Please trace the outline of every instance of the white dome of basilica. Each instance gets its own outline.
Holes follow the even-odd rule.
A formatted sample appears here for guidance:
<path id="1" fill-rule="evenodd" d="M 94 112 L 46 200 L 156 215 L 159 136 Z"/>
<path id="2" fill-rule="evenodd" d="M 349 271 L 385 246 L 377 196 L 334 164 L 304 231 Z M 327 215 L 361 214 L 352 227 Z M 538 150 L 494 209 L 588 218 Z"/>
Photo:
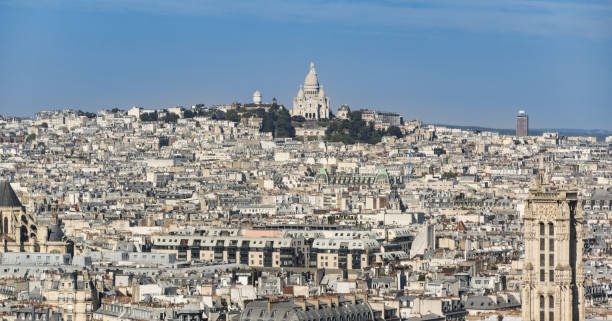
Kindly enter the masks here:
<path id="1" fill-rule="evenodd" d="M 293 101 L 293 108 L 291 111 L 291 116 L 301 116 L 309 120 L 329 119 L 329 108 L 330 104 L 329 97 L 326 96 L 322 86 L 320 86 L 314 64 L 311 61 L 310 65 L 310 69 L 305 79 L 303 87 L 301 84 L 297 95 Z"/>
<path id="2" fill-rule="evenodd" d="M 310 70 L 305 79 L 304 83 L 304 87 L 318 87 L 319 85 L 318 79 L 313 61 L 310 65 Z"/>

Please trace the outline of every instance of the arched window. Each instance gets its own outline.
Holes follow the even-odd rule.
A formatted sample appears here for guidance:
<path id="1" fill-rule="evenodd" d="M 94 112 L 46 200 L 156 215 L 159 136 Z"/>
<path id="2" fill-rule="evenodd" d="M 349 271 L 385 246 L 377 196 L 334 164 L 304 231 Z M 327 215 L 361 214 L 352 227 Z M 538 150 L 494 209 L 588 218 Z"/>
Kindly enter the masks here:
<path id="1" fill-rule="evenodd" d="M 551 296 L 549 296 L 549 320 L 555 320 L 554 317 L 554 298 L 551 294 Z"/>
<path id="2" fill-rule="evenodd" d="M 549 280 L 550 282 L 554 282 L 554 269 L 555 265 L 554 252 L 555 248 L 554 241 L 555 243 L 554 232 L 554 227 L 553 223 L 549 223 L 549 276 Z"/>
<path id="3" fill-rule="evenodd" d="M 540 271 L 540 282 L 545 282 L 545 253 L 546 249 L 545 248 L 546 243 L 545 232 L 546 234 L 545 228 L 545 224 L 541 222 L 539 223 L 539 227 L 540 255 L 540 265 L 539 263 Z"/>
<path id="4" fill-rule="evenodd" d="M 23 226 L 21 226 L 19 232 L 20 230 L 20 239 L 22 243 L 28 242 L 29 238 L 29 236 L 28 232 L 27 227 Z"/>

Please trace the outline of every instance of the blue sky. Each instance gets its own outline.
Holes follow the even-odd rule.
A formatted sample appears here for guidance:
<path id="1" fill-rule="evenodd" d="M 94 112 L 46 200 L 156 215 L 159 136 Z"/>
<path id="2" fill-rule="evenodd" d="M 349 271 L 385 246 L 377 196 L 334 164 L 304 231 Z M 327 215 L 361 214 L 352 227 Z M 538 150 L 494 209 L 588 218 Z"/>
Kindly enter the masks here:
<path id="1" fill-rule="evenodd" d="M 409 119 L 419 119 L 426 122 L 513 128 L 516 111 L 526 109 L 533 128 L 598 128 L 612 130 L 612 1 L 417 0 L 346 1 L 236 0 L 231 1 L 183 0 L 0 0 L 0 115 L 30 115 L 42 109 L 72 108 L 94 111 L 105 108 L 189 106 L 196 103 L 215 104 L 251 101 L 253 91 L 260 89 L 266 102 L 274 96 L 288 108 L 307 72 L 310 61 L 315 61 L 320 80 L 331 99 L 333 111 L 345 102 L 353 108 L 372 108 L 399 112 Z"/>

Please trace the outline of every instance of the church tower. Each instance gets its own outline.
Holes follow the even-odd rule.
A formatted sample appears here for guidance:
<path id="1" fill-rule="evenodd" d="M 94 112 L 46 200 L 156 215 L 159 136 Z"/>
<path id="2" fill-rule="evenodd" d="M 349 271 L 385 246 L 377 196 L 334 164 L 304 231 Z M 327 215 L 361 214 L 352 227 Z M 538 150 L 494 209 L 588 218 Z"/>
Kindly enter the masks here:
<path id="1" fill-rule="evenodd" d="M 28 219 L 25 214 L 25 210 L 13 189 L 8 181 L 2 181 L 0 184 L 0 236 L 2 243 L 0 246 L 0 252 L 12 251 L 23 251 L 24 245 L 28 246 L 30 235 L 28 229 Z"/>
<path id="2" fill-rule="evenodd" d="M 67 253 L 73 251 L 73 242 L 66 239 L 60 226 L 56 224 L 39 224 L 37 217 L 27 213 L 24 207 L 8 181 L 0 181 L 0 253 L 9 252 L 30 252 L 53 253 Z"/>
<path id="3" fill-rule="evenodd" d="M 525 252 L 521 285 L 522 299 L 522 319 L 526 321 L 581 321 L 585 320 L 584 295 L 584 273 L 582 261 L 583 237 L 583 220 L 581 210 L 578 204 L 577 191 L 569 189 L 555 189 L 539 174 L 536 180 L 536 184 L 530 189 L 524 216 L 524 232 Z"/>
<path id="4" fill-rule="evenodd" d="M 293 99 L 293 107 L 291 111 L 291 116 L 302 116 L 306 119 L 311 120 L 328 119 L 329 117 L 330 104 L 329 97 L 325 96 L 325 93 L 322 87 L 319 83 L 317 74 L 315 68 L 314 63 L 311 62 L 310 66 L 310 70 L 305 79 L 304 84 L 300 86 L 297 96 Z"/>

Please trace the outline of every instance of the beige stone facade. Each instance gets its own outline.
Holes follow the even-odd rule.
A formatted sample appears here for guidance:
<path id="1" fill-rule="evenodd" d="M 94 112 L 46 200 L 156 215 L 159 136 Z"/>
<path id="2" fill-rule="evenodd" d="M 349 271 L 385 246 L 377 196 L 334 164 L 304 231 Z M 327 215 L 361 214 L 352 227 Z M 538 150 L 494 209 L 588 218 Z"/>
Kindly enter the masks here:
<path id="1" fill-rule="evenodd" d="M 69 252 L 71 248 L 71 244 L 63 239 L 63 234 L 58 225 L 50 226 L 39 224 L 37 217 L 26 212 L 24 208 L 8 181 L 0 182 L 0 253 L 7 252 L 28 252 L 51 253 L 65 253 Z"/>
<path id="2" fill-rule="evenodd" d="M 584 297 L 584 273 L 582 261 L 583 237 L 582 227 L 583 223 L 577 192 L 570 189 L 554 189 L 539 176 L 535 187 L 530 191 L 525 210 L 524 225 L 525 258 L 523 264 L 523 275 L 521 284 L 522 298 L 522 319 L 526 321 L 581 321 L 585 320 Z"/>
<path id="3" fill-rule="evenodd" d="M 42 294 L 45 299 L 45 303 L 62 313 L 63 319 L 67 321 L 91 321 L 93 313 L 99 306 L 96 289 L 86 273 L 78 272 L 56 275 L 48 275 L 43 284 Z"/>

